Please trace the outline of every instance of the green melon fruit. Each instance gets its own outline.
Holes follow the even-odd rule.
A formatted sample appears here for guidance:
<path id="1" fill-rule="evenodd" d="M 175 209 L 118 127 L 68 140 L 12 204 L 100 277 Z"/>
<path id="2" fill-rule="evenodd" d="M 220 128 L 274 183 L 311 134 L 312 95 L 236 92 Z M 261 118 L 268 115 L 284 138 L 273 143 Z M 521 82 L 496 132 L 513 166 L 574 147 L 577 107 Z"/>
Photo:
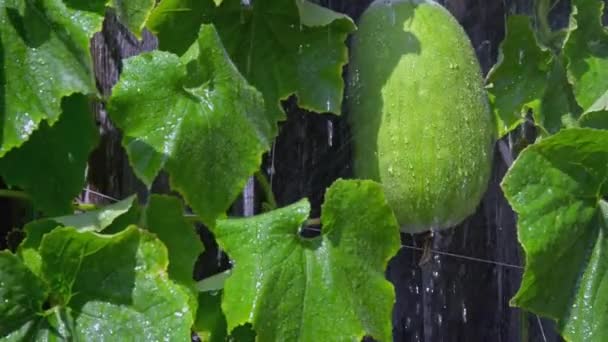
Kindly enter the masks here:
<path id="1" fill-rule="evenodd" d="M 445 228 L 456 225 L 474 212 L 487 187 L 495 138 L 494 125 L 478 61 L 466 33 L 448 11 L 432 0 L 377 0 L 371 4 L 361 17 L 358 30 L 353 37 L 348 86 L 348 116 L 353 136 L 354 172 L 356 177 L 373 179 L 382 183 L 389 203 L 393 209 L 403 231 L 412 233 Z"/>

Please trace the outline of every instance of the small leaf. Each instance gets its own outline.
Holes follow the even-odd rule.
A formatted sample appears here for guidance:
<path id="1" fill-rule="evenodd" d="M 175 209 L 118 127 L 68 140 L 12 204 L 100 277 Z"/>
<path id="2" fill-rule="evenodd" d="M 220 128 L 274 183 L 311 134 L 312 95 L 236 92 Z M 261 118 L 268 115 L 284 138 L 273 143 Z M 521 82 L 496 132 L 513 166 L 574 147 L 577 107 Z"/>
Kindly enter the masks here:
<path id="1" fill-rule="evenodd" d="M 174 197 L 156 195 L 152 195 L 144 212 L 144 225 L 146 229 L 155 234 L 164 244 L 167 247 L 169 255 L 169 264 L 168 273 L 170 278 L 180 285 L 184 286 L 184 291 L 188 292 L 191 297 L 190 304 L 193 315 L 196 311 L 198 292 L 196 289 L 193 273 L 196 262 L 199 256 L 203 252 L 204 247 L 192 224 L 186 221 L 184 217 L 184 207 L 178 198 Z"/>
<path id="2" fill-rule="evenodd" d="M 129 216 L 129 220 L 125 220 L 127 224 L 132 224 L 137 221 L 130 218 L 131 212 L 138 207 L 134 205 L 135 196 L 131 196 L 125 200 L 112 204 L 100 209 L 80 214 L 43 219 L 30 222 L 22 229 L 26 234 L 26 236 L 17 249 L 17 254 L 24 262 L 35 274 L 40 275 L 40 269 L 42 261 L 38 250 L 43 236 L 58 227 L 65 226 L 71 226 L 79 230 L 100 232 L 110 228 L 114 225 L 125 224 L 125 222 L 121 222 L 121 218 Z M 120 230 L 124 229 L 127 225 L 122 225 Z M 105 233 L 115 233 L 113 231 Z"/>
<path id="3" fill-rule="evenodd" d="M 198 299 L 199 309 L 197 313 L 197 317 L 193 327 L 193 330 L 198 334 L 202 341 L 211 342 L 223 342 L 227 341 L 227 325 L 225 317 L 221 309 L 221 291 L 214 293 L 200 293 Z"/>
<path id="4" fill-rule="evenodd" d="M 167 250 L 160 241 L 151 234 L 132 226 L 117 234 L 109 235 L 79 231 L 73 228 L 58 228 L 45 236 L 40 248 L 43 262 L 42 267 L 44 278 L 55 291 L 51 295 L 52 305 L 69 308 L 75 313 L 73 335 L 75 340 L 86 340 L 93 336 L 100 340 L 171 340 L 182 341 L 189 340 L 193 317 L 188 305 L 188 296 L 175 284 L 169 280 L 166 271 L 168 263 Z"/>
<path id="5" fill-rule="evenodd" d="M 139 37 L 147 19 L 155 5 L 156 0 L 112 0 L 112 4 L 116 11 L 117 16 L 120 22 L 127 26 L 132 33 Z"/>
<path id="6" fill-rule="evenodd" d="M 4 342 L 41 341 L 69 341 L 73 340 L 72 332 L 73 330 L 73 317 L 69 308 L 54 307 L 54 308 L 39 313 L 35 316 L 27 323 L 21 326 L 21 328 L 0 339 Z"/>
<path id="7" fill-rule="evenodd" d="M 0 251 L 0 339 L 18 330 L 23 326 L 29 325 L 36 320 L 36 316 L 42 312 L 42 307 L 47 295 L 48 290 L 44 282 L 33 274 L 22 262 L 18 257 L 7 251 Z"/>
<path id="8" fill-rule="evenodd" d="M 538 110 L 539 105 L 547 87 L 548 77 L 552 62 L 552 55 L 550 51 L 545 51 L 539 47 L 531 27 L 530 19 L 526 16 L 509 16 L 507 26 L 507 35 L 501 46 L 499 60 L 490 72 L 487 79 L 489 96 L 496 116 L 498 137 L 501 137 L 518 126 L 522 121 L 528 109 Z"/>
<path id="9" fill-rule="evenodd" d="M 214 292 L 222 290 L 224 287 L 225 281 L 232 275 L 232 270 L 229 270 L 210 276 L 201 280 L 197 282 L 196 287 L 198 291 L 203 292 Z"/>
<path id="10" fill-rule="evenodd" d="M 608 110 L 602 110 L 604 111 L 590 112 L 586 113 L 581 116 L 579 120 L 580 127 L 586 127 L 600 129 L 608 130 Z"/>
<path id="11" fill-rule="evenodd" d="M 535 124 L 543 129 L 541 133 L 544 135 L 554 134 L 563 128 L 572 126 L 579 116 L 581 111 L 575 100 L 572 88 L 567 79 L 565 67 L 561 60 L 555 58 L 550 73 L 547 86 L 538 107 L 533 113 Z"/>
<path id="12" fill-rule="evenodd" d="M 224 342 L 228 341 L 247 342 L 254 342 L 256 339 L 256 335 L 250 324 L 239 326 L 232 330 L 230 335 L 227 334 L 227 325 L 226 320 L 221 308 L 222 290 L 214 293 L 200 293 L 199 298 L 199 310 L 197 313 L 197 318 L 194 324 L 193 329 L 203 342 Z"/>
<path id="13" fill-rule="evenodd" d="M 79 214 L 49 218 L 52 220 L 63 226 L 70 226 L 83 231 L 91 231 L 100 232 L 111 225 L 114 221 L 129 211 L 134 204 L 137 195 L 133 195 L 125 199 L 98 209 L 89 211 Z"/>
<path id="14" fill-rule="evenodd" d="M 186 52 L 191 45 L 197 40 L 197 34 L 202 23 L 210 23 L 214 8 L 218 5 L 217 0 L 161 0 L 160 2 L 152 12 L 146 24 L 147 28 L 158 37 L 159 45 L 159 49 L 181 55 Z"/>
<path id="15" fill-rule="evenodd" d="M 605 95 L 608 88 L 608 46 L 608 34 L 602 25 L 601 18 L 603 12 L 604 2 L 596 0 L 574 0 L 570 21 L 571 31 L 565 44 L 564 53 L 568 60 L 568 77 L 573 86 L 576 99 L 584 111 L 588 111 L 596 102 Z"/>
<path id="16" fill-rule="evenodd" d="M 557 319 L 558 329 L 567 341 L 603 341 L 608 334 L 608 227 L 608 204 L 602 198 L 608 194 L 608 131 L 589 129 L 573 128 L 564 130 L 525 149 L 506 176 L 502 186 L 506 196 L 519 218 L 518 225 L 519 239 L 526 253 L 526 267 L 520 289 L 512 301 L 516 305 L 536 313 Z"/>
<path id="17" fill-rule="evenodd" d="M 222 307 L 227 319 L 229 330 L 246 323 L 252 323 L 260 341 L 332 341 L 359 340 L 366 334 L 383 341 L 391 340 L 391 315 L 394 298 L 393 286 L 383 277 L 388 260 L 398 251 L 400 243 L 397 223 L 384 197 L 379 184 L 369 181 L 350 181 L 338 180 L 328 189 L 322 211 L 323 232 L 321 236 L 313 239 L 302 238 L 299 234 L 300 227 L 306 221 L 310 207 L 307 201 L 303 200 L 290 206 L 251 218 L 220 220 L 214 231 L 217 241 L 235 262 L 232 276 L 226 280 Z"/>
<path id="18" fill-rule="evenodd" d="M 0 158 L 11 149 L 21 146 L 38 127 L 41 122 L 46 120 L 50 127 L 57 121 L 61 113 L 60 102 L 63 97 L 78 92 L 85 94 L 96 94 L 90 50 L 90 37 L 101 28 L 106 0 L 76 1 L 47 0 L 49 1 L 4 1 L 0 7 L 0 95 L 2 111 L 0 113 Z"/>
<path id="19" fill-rule="evenodd" d="M 42 259 L 38 250 L 41 242 L 44 235 L 50 232 L 54 229 L 60 226 L 57 222 L 47 219 L 43 219 L 39 220 L 33 221 L 25 225 L 23 229 L 26 234 L 26 238 L 22 241 L 17 250 L 17 255 L 22 259 L 24 264 L 36 275 L 41 276 L 41 271 Z"/>
<path id="20" fill-rule="evenodd" d="M 34 206 L 48 215 L 60 215 L 72 212 L 71 202 L 82 190 L 85 179 L 85 172 L 89 154 L 98 143 L 98 134 L 87 98 L 82 95 L 73 95 L 63 99 L 62 109 L 63 113 L 57 123 L 50 127 L 45 121 L 41 126 L 30 138 L 27 142 L 20 147 L 12 150 L 0 159 L 0 174 L 6 183 L 24 189 L 32 198 Z"/>

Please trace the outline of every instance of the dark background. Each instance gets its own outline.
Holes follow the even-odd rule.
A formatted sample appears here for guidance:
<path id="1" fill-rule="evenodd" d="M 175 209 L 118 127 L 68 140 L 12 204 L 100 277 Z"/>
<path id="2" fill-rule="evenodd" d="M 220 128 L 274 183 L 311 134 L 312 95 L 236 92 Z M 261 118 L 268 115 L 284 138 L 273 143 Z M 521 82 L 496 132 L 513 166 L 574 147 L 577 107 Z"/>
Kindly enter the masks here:
<path id="1" fill-rule="evenodd" d="M 394 341 L 560 341 L 551 322 L 509 306 L 509 300 L 519 287 L 522 269 L 495 263 L 522 265 L 523 259 L 516 235 L 516 218 L 502 194 L 499 184 L 509 165 L 524 146 L 534 140 L 534 128 L 524 126 L 498 142 L 495 151 L 493 171 L 489 187 L 476 213 L 456 228 L 431 235 L 412 236 L 403 234 L 402 242 L 405 246 L 391 262 L 386 275 L 396 285 L 397 301 L 393 315 Z M 280 132 L 272 149 L 264 158 L 263 171 L 268 175 L 279 206 L 290 204 L 307 196 L 313 206 L 311 217 L 318 217 L 325 189 L 338 177 L 351 177 L 351 153 L 349 128 L 342 117 L 307 112 L 298 108 L 296 99 L 291 98 L 284 103 L 288 119 L 280 124 Z M 511 14 L 532 14 L 533 0 L 439 0 L 460 21 L 471 39 L 485 74 L 495 62 L 499 45 L 504 36 L 506 17 Z M 94 108 L 102 135 L 102 143 L 90 159 L 89 189 L 120 199 L 137 191 L 144 200 L 148 192 L 132 173 L 120 144 L 120 137 L 106 117 L 103 103 L 95 103 Z M 156 39 L 147 32 L 139 42 L 108 13 L 103 30 L 94 37 L 92 47 L 98 86 L 103 95 L 109 95 L 112 85 L 116 83 L 122 66 L 121 59 L 156 47 Z M 199 227 L 207 248 L 195 272 L 195 277 L 202 278 L 229 267 L 225 256 L 219 258 L 209 232 Z M 230 211 L 234 215 L 248 215 L 259 212 L 262 195 L 253 179 Z M 0 234 L 5 235 L 26 215 L 21 207 L 0 198 Z M 357 19 L 371 0 L 321 0 L 316 2 Z M 561 0 L 552 12 L 551 22 L 556 28 L 567 25 L 570 1 Z M 151 189 L 155 192 L 169 192 L 166 177 L 160 176 Z M 86 200 L 97 203 L 108 203 L 108 199 L 87 192 L 83 195 Z M 422 251 L 418 250 L 426 245 L 434 251 L 421 266 Z M 487 261 L 465 259 L 460 256 L 469 256 Z M 4 239 L 0 239 L 0 247 L 6 247 Z"/>

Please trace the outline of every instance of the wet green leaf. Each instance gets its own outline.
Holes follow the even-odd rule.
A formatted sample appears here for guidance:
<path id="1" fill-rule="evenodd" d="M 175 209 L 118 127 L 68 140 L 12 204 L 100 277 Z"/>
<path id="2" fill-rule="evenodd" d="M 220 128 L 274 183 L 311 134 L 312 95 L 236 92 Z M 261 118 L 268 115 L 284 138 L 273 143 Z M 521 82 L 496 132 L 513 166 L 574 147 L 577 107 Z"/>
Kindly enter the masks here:
<path id="1" fill-rule="evenodd" d="M 158 34 L 160 48 L 180 54 L 186 50 L 195 37 L 187 32 L 194 32 L 200 23 L 214 23 L 231 58 L 248 81 L 263 93 L 269 115 L 276 119 L 284 118 L 279 102 L 293 94 L 297 95 L 300 106 L 317 112 L 340 113 L 343 90 L 342 67 L 347 61 L 346 36 L 356 28 L 351 19 L 345 16 L 304 0 L 263 0 L 253 1 L 243 6 L 241 0 L 223 0 L 217 9 L 211 0 L 196 2 L 189 0 L 164 0 L 154 12 L 149 23 L 150 29 Z"/>
<path id="2" fill-rule="evenodd" d="M 55 306 L 70 308 L 73 313 L 73 334 L 75 340 L 86 340 L 93 336 L 100 340 L 113 340 L 117 338 L 129 340 L 138 339 L 149 341 L 156 340 L 188 340 L 193 319 L 188 303 L 188 295 L 169 279 L 166 270 L 168 263 L 167 251 L 160 240 L 145 231 L 133 226 L 113 235 L 103 235 L 92 232 L 84 232 L 71 228 L 59 228 L 44 236 L 40 249 L 43 262 L 42 267 L 43 277 L 53 290 L 50 297 L 51 303 Z"/>
<path id="3" fill-rule="evenodd" d="M 579 122 L 582 127 L 585 127 L 608 130 L 608 111 L 600 111 L 596 112 L 588 112 L 581 116 Z"/>
<path id="4" fill-rule="evenodd" d="M 552 69 L 549 76 L 548 83 L 539 105 L 533 113 L 535 124 L 541 128 L 541 135 L 553 135 L 563 128 L 575 126 L 575 123 L 581 112 L 574 98 L 572 87 L 568 82 L 565 68 L 561 60 L 556 58 L 552 64 Z"/>
<path id="5" fill-rule="evenodd" d="M 570 22 L 571 31 L 565 44 L 564 53 L 568 60 L 568 77 L 573 86 L 576 99 L 585 112 L 592 107 L 598 107 L 597 101 L 605 103 L 605 98 L 608 87 L 608 43 L 608 34 L 602 25 L 601 18 L 603 12 L 604 2 L 596 0 L 574 0 L 573 6 Z"/>
<path id="6" fill-rule="evenodd" d="M 109 112 L 113 120 L 123 133 L 123 143 L 135 172 L 149 186 L 162 167 L 169 172 L 172 187 L 182 193 L 187 202 L 207 225 L 213 225 L 216 218 L 225 212 L 244 186 L 247 179 L 259 167 L 262 153 L 269 149 L 276 121 L 265 114 L 262 96 L 244 80 L 230 61 L 214 28 L 209 25 L 202 25 L 198 40 L 181 59 L 171 53 L 155 51 L 126 60 L 120 81 L 114 89 L 109 105 Z"/>
<path id="7" fill-rule="evenodd" d="M 202 23 L 210 23 L 212 14 L 216 4 L 213 0 L 161 0 L 160 2 L 152 12 L 147 22 L 146 27 L 154 33 L 158 37 L 159 45 L 159 49 L 172 52 L 180 55 L 186 52 L 191 45 L 197 40 L 197 34 Z"/>
<path id="8" fill-rule="evenodd" d="M 28 322 L 20 327 L 19 329 L 12 332 L 8 335 L 0 339 L 4 342 L 41 341 L 69 341 L 73 340 L 73 316 L 71 310 L 68 308 L 55 307 L 39 313 Z"/>
<path id="9" fill-rule="evenodd" d="M 18 257 L 7 251 L 0 251 L 0 339 L 36 321 L 36 315 L 42 312 L 42 306 L 47 296 L 48 290 L 44 282 L 31 272 L 22 262 Z"/>
<path id="10" fill-rule="evenodd" d="M 70 226 L 83 231 L 89 230 L 91 231 L 100 232 L 111 225 L 115 220 L 128 212 L 135 203 L 136 195 L 132 195 L 125 199 L 98 209 L 89 211 L 83 213 L 72 215 L 49 218 L 52 220 L 63 226 Z"/>
<path id="11" fill-rule="evenodd" d="M 24 264 L 36 275 L 41 276 L 41 270 L 42 260 L 38 250 L 41 242 L 44 235 L 50 232 L 61 225 L 56 222 L 48 219 L 42 219 L 40 220 L 32 221 L 25 225 L 23 229 L 26 234 L 26 236 L 17 249 L 17 255 L 22 259 Z"/>
<path id="12" fill-rule="evenodd" d="M 222 296 L 221 291 L 213 293 L 206 292 L 200 293 L 198 298 L 199 304 L 199 309 L 197 313 L 197 317 L 193 327 L 193 330 L 198 334 L 202 341 L 209 342 L 223 342 L 227 340 L 227 325 L 225 317 L 221 309 L 221 302 Z"/>
<path id="13" fill-rule="evenodd" d="M 280 101 L 294 94 L 298 97 L 299 106 L 313 111 L 340 114 L 344 87 L 342 76 L 342 67 L 346 64 L 348 55 L 345 42 L 347 35 L 356 29 L 354 23 L 347 17 L 316 5 L 297 0 L 267 0 L 253 1 L 249 8 L 242 8 L 240 0 L 224 0 L 214 13 L 213 20 L 232 59 L 248 81 L 263 93 L 268 112 L 277 118 L 283 117 Z"/>
<path id="14" fill-rule="evenodd" d="M 537 111 L 547 88 L 547 84 L 552 66 L 552 52 L 540 49 L 531 27 L 530 18 L 525 16 L 509 16 L 507 26 L 507 35 L 501 46 L 499 60 L 490 72 L 487 79 L 489 96 L 496 117 L 498 137 L 501 137 L 518 126 L 523 120 L 528 109 Z"/>
<path id="15" fill-rule="evenodd" d="M 156 0 L 112 0 L 111 4 L 115 9 L 119 21 L 129 28 L 129 30 L 139 37 L 141 32 L 145 25 L 145 23 L 155 5 Z"/>
<path id="16" fill-rule="evenodd" d="M 518 231 L 519 239 L 526 253 L 526 267 L 520 289 L 512 301 L 516 305 L 536 313 L 557 319 L 558 329 L 568 341 L 603 341 L 608 334 L 608 212 L 608 204 L 604 199 L 608 194 L 608 131 L 582 128 L 573 128 L 564 130 L 525 149 L 506 176 L 503 185 L 504 192 L 511 205 L 518 215 Z"/>
<path id="17" fill-rule="evenodd" d="M 25 238 L 18 247 L 17 254 L 24 262 L 35 274 L 40 275 L 40 269 L 42 261 L 38 250 L 43 236 L 58 227 L 65 226 L 70 226 L 82 231 L 92 231 L 99 232 L 111 227 L 115 224 L 121 224 L 120 219 L 129 215 L 137 205 L 134 206 L 135 196 L 131 196 L 126 199 L 99 209 L 79 214 L 49 218 L 29 222 L 23 229 L 26 234 Z M 129 220 L 128 224 L 132 224 L 136 222 L 135 220 Z M 124 229 L 128 225 L 123 225 L 120 230 Z"/>
<path id="18" fill-rule="evenodd" d="M 0 5 L 0 105 L 3 109 L 0 113 L 0 158 L 11 149 L 22 145 L 44 120 L 51 126 L 58 120 L 61 112 L 60 104 L 63 97 L 76 92 L 87 94 L 96 94 L 90 51 L 90 39 L 94 33 L 100 29 L 105 9 L 105 0 L 79 1 L 70 0 L 28 1 L 13 1 L 1 0 Z"/>
<path id="19" fill-rule="evenodd" d="M 74 95 L 63 99 L 62 109 L 63 113 L 57 123 L 50 127 L 47 122 L 43 122 L 38 130 L 34 132 L 26 143 L 4 155 L 0 160 L 0 174 L 6 183 L 24 189 L 30 196 L 36 209 L 43 211 L 46 215 L 60 215 L 72 212 L 72 201 L 82 190 L 85 180 L 85 172 L 89 154 L 98 143 L 98 134 L 87 98 L 82 95 Z"/>
<path id="20" fill-rule="evenodd" d="M 196 311 L 198 292 L 196 289 L 196 284 L 193 277 L 194 266 L 199 256 L 204 250 L 203 245 L 195 231 L 195 227 L 184 218 L 184 214 L 185 210 L 180 200 L 175 197 L 156 195 L 152 195 L 144 212 L 143 225 L 160 239 L 168 249 L 169 257 L 169 263 L 168 274 L 171 279 L 184 287 L 184 291 L 188 292 L 191 298 L 190 303 L 193 315 Z"/>
<path id="21" fill-rule="evenodd" d="M 380 185 L 371 181 L 350 181 L 338 180 L 327 191 L 322 211 L 323 232 L 320 237 L 309 239 L 300 237 L 299 230 L 308 217 L 310 206 L 306 200 L 252 218 L 220 220 L 214 231 L 217 241 L 235 262 L 232 276 L 226 280 L 222 307 L 226 316 L 229 330 L 246 323 L 252 323 L 260 341 L 332 341 L 359 340 L 366 334 L 383 341 L 391 340 L 391 315 L 394 298 L 393 286 L 383 277 L 388 260 L 398 251 L 400 243 L 397 223 L 383 195 Z"/>

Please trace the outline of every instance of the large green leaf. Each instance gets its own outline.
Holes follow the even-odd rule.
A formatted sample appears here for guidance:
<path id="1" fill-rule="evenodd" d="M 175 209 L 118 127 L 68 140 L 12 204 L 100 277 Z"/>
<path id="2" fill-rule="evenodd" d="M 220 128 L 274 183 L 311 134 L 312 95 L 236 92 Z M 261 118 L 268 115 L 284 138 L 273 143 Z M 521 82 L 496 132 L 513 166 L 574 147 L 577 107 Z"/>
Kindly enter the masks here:
<path id="1" fill-rule="evenodd" d="M 214 231 L 217 241 L 235 262 L 232 276 L 226 280 L 222 306 L 230 330 L 248 322 L 252 323 L 260 341 L 358 341 L 366 334 L 382 341 L 391 341 L 391 315 L 394 298 L 393 286 L 384 278 L 384 271 L 388 261 L 398 250 L 400 243 L 397 223 L 383 195 L 380 185 L 371 181 L 350 181 L 338 180 L 327 191 L 322 211 L 323 232 L 320 237 L 309 239 L 299 236 L 299 230 L 308 217 L 310 207 L 307 201 L 303 200 L 290 206 L 251 218 L 220 220 Z"/>
<path id="2" fill-rule="evenodd" d="M 193 277 L 194 267 L 199 255 L 203 252 L 204 247 L 199 237 L 196 233 L 193 225 L 184 219 L 184 208 L 179 198 L 167 196 L 152 195 L 144 212 L 143 223 L 147 230 L 155 234 L 164 244 L 168 248 L 169 264 L 168 273 L 170 278 L 184 287 L 191 297 L 192 314 L 196 312 L 198 293 L 195 287 L 196 284 Z"/>
<path id="3" fill-rule="evenodd" d="M 569 341 L 605 341 L 608 330 L 608 205 L 604 199 L 608 194 L 608 131 L 582 128 L 573 128 L 564 130 L 525 149 L 506 176 L 503 185 L 505 195 L 519 216 L 518 227 L 519 239 L 526 253 L 526 266 L 521 287 L 512 302 L 533 312 L 557 319 L 560 332 Z"/>
<path id="4" fill-rule="evenodd" d="M 38 130 L 32 134 L 29 140 L 18 148 L 12 150 L 0 159 L 0 174 L 6 183 L 22 188 L 29 194 L 35 207 L 48 215 L 59 215 L 72 212 L 71 202 L 82 190 L 85 179 L 85 172 L 89 154 L 97 146 L 98 134 L 87 98 L 82 95 L 74 95 L 63 99 L 61 119 L 54 125 L 50 126 L 44 121 Z"/>
<path id="5" fill-rule="evenodd" d="M 207 23 L 211 22 L 211 17 L 216 6 L 212 0 L 161 0 L 151 14 L 145 26 L 158 36 L 159 45 L 159 49 L 172 52 L 181 55 L 197 40 L 197 33 L 202 23 Z"/>
<path id="6" fill-rule="evenodd" d="M 25 238 L 18 247 L 17 253 L 28 267 L 36 274 L 40 276 L 40 270 L 42 262 L 38 249 L 44 235 L 61 226 L 70 226 L 82 231 L 91 231 L 100 232 L 116 224 L 121 224 L 120 219 L 130 215 L 131 211 L 138 206 L 134 204 L 136 196 L 131 196 L 126 199 L 97 210 L 74 215 L 63 216 L 43 219 L 30 222 L 23 229 L 26 234 Z M 122 225 L 121 230 L 125 228 L 128 225 Z M 131 224 L 135 222 L 127 222 Z"/>
<path id="7" fill-rule="evenodd" d="M 73 319 L 73 335 L 75 340 L 87 340 L 92 336 L 100 340 L 171 340 L 184 341 L 189 339 L 193 318 L 188 303 L 188 295 L 169 279 L 166 270 L 168 263 L 167 249 L 154 235 L 132 226 L 116 234 L 112 235 L 102 235 L 88 231 L 79 231 L 74 228 L 59 228 L 44 236 L 40 249 L 43 262 L 42 268 L 44 280 L 55 290 L 50 295 L 51 305 L 69 308 Z"/>
<path id="8" fill-rule="evenodd" d="M 112 6 L 116 9 L 116 13 L 120 21 L 129 28 L 129 30 L 139 37 L 142 29 L 143 29 L 148 18 L 155 5 L 156 0 L 112 0 L 111 2 Z"/>
<path id="9" fill-rule="evenodd" d="M 223 215 L 245 184 L 248 177 L 253 174 L 260 164 L 262 153 L 269 148 L 276 122 L 265 114 L 261 95 L 245 81 L 230 61 L 214 28 L 209 25 L 202 25 L 198 40 L 181 60 L 173 54 L 159 51 L 141 55 L 127 60 L 120 81 L 114 89 L 109 105 L 109 110 L 113 120 L 123 131 L 123 142 L 135 172 L 149 186 L 162 167 L 170 174 L 171 185 L 182 193 L 187 201 L 207 225 L 213 225 L 218 215 Z"/>
<path id="10" fill-rule="evenodd" d="M 225 0 L 216 10 L 213 20 L 231 57 L 243 75 L 257 88 L 263 93 L 269 113 L 275 113 L 277 118 L 282 117 L 279 101 L 295 94 L 298 98 L 299 106 L 313 111 L 340 114 L 343 91 L 342 67 L 346 64 L 348 55 L 345 44 L 346 36 L 356 28 L 349 17 L 328 10 L 313 4 L 302 5 L 303 0 L 260 0 L 251 2 L 251 7 L 243 9 L 240 0 Z M 314 21 L 315 16 L 322 20 Z"/>
<path id="11" fill-rule="evenodd" d="M 0 158 L 10 150 L 23 144 L 44 119 L 52 126 L 61 114 L 60 104 L 62 97 L 78 92 L 95 95 L 96 91 L 90 53 L 89 42 L 94 32 L 100 30 L 105 8 L 105 0 L 79 1 L 72 0 L 18 1 L 0 0 Z"/>
<path id="12" fill-rule="evenodd" d="M 573 5 L 573 11 L 571 15 L 571 31 L 565 44 L 564 53 L 568 60 L 568 77 L 573 86 L 576 99 L 585 112 L 596 105 L 597 100 L 605 102 L 605 97 L 608 90 L 608 34 L 602 25 L 601 18 L 603 12 L 604 2 L 597 0 L 574 0 Z"/>
<path id="13" fill-rule="evenodd" d="M 489 96 L 496 116 L 497 130 L 499 137 L 507 133 L 519 125 L 523 120 L 528 109 L 537 110 L 547 87 L 547 83 L 552 65 L 552 53 L 540 48 L 533 33 L 529 17 L 523 16 L 509 16 L 507 26 L 507 35 L 501 46 L 499 60 L 490 72 L 487 79 Z"/>
<path id="14" fill-rule="evenodd" d="M 48 293 L 48 289 L 42 280 L 37 277 L 23 264 L 19 258 L 7 251 L 0 251 L 0 339 L 25 325 L 32 324 L 36 319 L 36 315 L 42 311 L 42 307 Z"/>
<path id="15" fill-rule="evenodd" d="M 304 0 L 257 0 L 244 7 L 241 0 L 224 0 L 216 9 L 211 0 L 196 2 L 189 0 L 164 0 L 154 12 L 149 23 L 150 28 L 159 35 L 159 47 L 180 54 L 190 45 L 183 31 L 191 31 L 202 22 L 212 22 L 217 28 L 232 59 L 247 80 L 263 93 L 266 105 L 271 116 L 277 119 L 284 117 L 279 102 L 293 94 L 297 95 L 300 106 L 318 112 L 340 113 L 343 90 L 342 67 L 347 61 L 346 36 L 356 28 L 348 17 Z"/>

